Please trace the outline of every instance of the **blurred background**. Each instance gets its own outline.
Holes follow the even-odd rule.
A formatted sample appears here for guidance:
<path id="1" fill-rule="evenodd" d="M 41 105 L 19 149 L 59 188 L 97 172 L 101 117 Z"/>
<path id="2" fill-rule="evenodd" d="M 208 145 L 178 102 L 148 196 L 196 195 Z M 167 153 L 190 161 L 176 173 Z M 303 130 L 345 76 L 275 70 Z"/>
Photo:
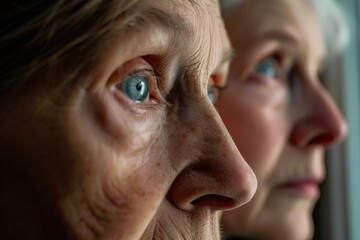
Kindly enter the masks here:
<path id="1" fill-rule="evenodd" d="M 347 139 L 343 144 L 334 147 L 327 152 L 327 180 L 322 186 L 322 192 L 320 200 L 316 207 L 314 214 L 315 224 L 315 240 L 360 240 L 360 0 L 337 0 L 344 10 L 348 22 L 350 26 L 350 41 L 348 47 L 339 58 L 335 59 L 329 63 L 333 66 L 325 75 L 326 85 L 335 98 L 343 112 L 348 122 L 349 132 Z"/>

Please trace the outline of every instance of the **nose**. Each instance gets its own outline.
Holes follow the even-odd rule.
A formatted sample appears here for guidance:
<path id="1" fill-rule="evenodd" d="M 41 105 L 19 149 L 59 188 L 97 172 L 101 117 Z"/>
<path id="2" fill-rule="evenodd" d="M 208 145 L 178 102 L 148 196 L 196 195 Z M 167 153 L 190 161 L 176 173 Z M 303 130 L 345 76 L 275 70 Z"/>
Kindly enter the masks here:
<path id="1" fill-rule="evenodd" d="M 252 170 L 244 160 L 238 150 L 226 129 L 212 104 L 208 104 L 205 111 L 198 110 L 196 115 L 192 117 L 191 122 L 196 122 L 196 129 L 194 134 L 192 134 L 190 143 L 183 146 L 185 152 L 192 153 L 191 160 L 187 166 L 178 176 L 173 183 L 169 193 L 170 200 L 179 208 L 187 211 L 191 211 L 204 208 L 209 208 L 215 210 L 224 210 L 234 208 L 244 204 L 252 198 L 256 190 L 257 184 L 256 178 Z"/>
<path id="2" fill-rule="evenodd" d="M 315 146 L 320 146 L 327 147 L 344 139 L 347 133 L 347 125 L 342 115 L 332 98 L 324 88 L 320 86 L 318 86 L 308 90 L 299 103 L 294 105 L 295 111 L 301 112 L 296 121 L 290 136 L 290 141 L 293 145 L 304 148 Z"/>

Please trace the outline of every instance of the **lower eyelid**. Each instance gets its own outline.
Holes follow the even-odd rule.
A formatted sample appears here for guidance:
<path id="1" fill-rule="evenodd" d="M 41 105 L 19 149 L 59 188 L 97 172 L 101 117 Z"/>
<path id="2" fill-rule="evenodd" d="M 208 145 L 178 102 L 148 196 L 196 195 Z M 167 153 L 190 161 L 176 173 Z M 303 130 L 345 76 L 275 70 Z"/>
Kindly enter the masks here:
<path id="1" fill-rule="evenodd" d="M 150 89 L 148 98 L 143 102 L 137 102 L 131 99 L 123 92 L 117 88 L 115 91 L 115 96 L 118 101 L 120 101 L 120 103 L 125 105 L 128 110 L 129 108 L 132 112 L 137 113 L 142 113 L 143 110 L 147 111 L 148 110 L 158 110 L 166 106 L 168 107 L 171 106 L 160 94 L 160 96 L 153 92 L 151 91 L 154 91 Z"/>
<path id="2" fill-rule="evenodd" d="M 278 83 L 282 81 L 283 79 L 284 78 L 276 77 L 269 77 L 262 74 L 256 73 L 252 73 L 248 76 L 248 80 L 259 83 L 274 83 L 278 82 Z"/>
<path id="3" fill-rule="evenodd" d="M 117 102 L 118 101 L 120 105 L 121 103 L 121 107 L 128 111 L 133 113 L 136 114 L 143 114 L 147 112 L 145 111 L 149 111 L 154 110 L 152 111 L 160 110 L 163 106 L 163 104 L 159 104 L 159 101 L 152 99 L 149 95 L 149 99 L 145 102 L 137 102 L 133 101 L 129 98 L 122 92 L 120 92 L 117 90 L 115 91 L 114 92 L 114 96 Z"/>

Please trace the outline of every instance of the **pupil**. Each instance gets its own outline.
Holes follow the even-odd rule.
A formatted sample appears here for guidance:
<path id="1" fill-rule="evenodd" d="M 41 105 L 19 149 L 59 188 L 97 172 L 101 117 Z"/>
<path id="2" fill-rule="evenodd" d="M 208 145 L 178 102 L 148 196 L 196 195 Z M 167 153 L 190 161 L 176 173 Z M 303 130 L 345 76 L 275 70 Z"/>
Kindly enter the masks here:
<path id="1" fill-rule="evenodd" d="M 138 83 L 137 85 L 136 83 L 136 88 L 139 92 L 140 91 L 142 90 L 142 86 L 143 84 L 142 83 Z"/>

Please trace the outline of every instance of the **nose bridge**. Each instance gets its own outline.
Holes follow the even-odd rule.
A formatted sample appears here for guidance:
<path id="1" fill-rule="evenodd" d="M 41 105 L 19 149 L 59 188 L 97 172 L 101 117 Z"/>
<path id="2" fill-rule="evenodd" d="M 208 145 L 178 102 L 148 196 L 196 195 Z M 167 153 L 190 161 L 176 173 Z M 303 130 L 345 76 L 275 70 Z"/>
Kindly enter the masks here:
<path id="1" fill-rule="evenodd" d="M 198 103 L 196 107 L 198 114 L 195 120 L 198 124 L 198 128 L 194 137 L 197 138 L 195 145 L 199 154 L 196 157 L 185 171 L 183 171 L 174 183 L 171 195 L 174 202 L 180 207 L 188 210 L 209 207 L 216 210 L 221 210 L 233 208 L 243 204 L 250 200 L 255 192 L 257 183 L 253 172 L 241 156 L 220 118 L 212 104 L 208 100 L 203 103 Z"/>
<path id="2" fill-rule="evenodd" d="M 243 204 L 249 200 L 255 191 L 254 182 L 256 182 L 255 176 L 252 170 L 248 165 L 237 148 L 230 135 L 218 114 L 215 112 L 210 121 L 206 117 L 204 120 L 204 125 L 206 126 L 203 130 L 204 140 L 202 143 L 204 165 L 209 165 L 209 172 L 214 179 L 216 179 L 217 184 L 215 189 L 225 196 L 231 197 L 236 200 L 237 204 Z"/>
<path id="3" fill-rule="evenodd" d="M 319 85 L 313 85 L 307 89 L 307 93 L 302 96 L 302 104 L 299 105 L 303 114 L 299 116 L 294 131 L 296 133 L 292 135 L 293 139 L 293 143 L 297 144 L 303 147 L 319 145 L 328 146 L 343 139 L 346 135 L 347 131 L 347 126 L 343 117 L 333 99 L 323 87 Z"/>

